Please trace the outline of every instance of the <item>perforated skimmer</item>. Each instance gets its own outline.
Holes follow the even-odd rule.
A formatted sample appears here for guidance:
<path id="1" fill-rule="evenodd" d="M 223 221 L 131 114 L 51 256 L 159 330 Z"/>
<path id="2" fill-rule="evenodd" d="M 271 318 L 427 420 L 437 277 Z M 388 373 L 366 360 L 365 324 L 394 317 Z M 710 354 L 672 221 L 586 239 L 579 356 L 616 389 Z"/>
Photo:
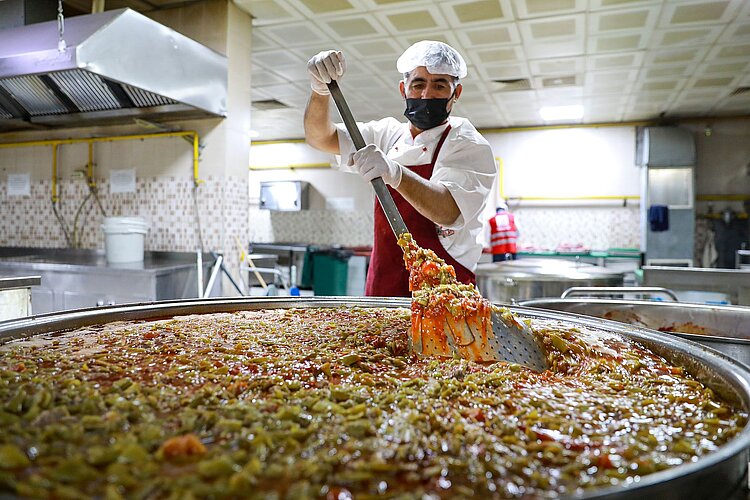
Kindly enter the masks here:
<path id="1" fill-rule="evenodd" d="M 450 357 L 456 356 L 477 361 L 505 361 L 521 364 L 540 372 L 548 368 L 545 351 L 527 325 L 519 321 L 509 311 L 494 307 L 477 293 L 477 307 L 459 312 L 433 315 L 431 311 L 420 307 L 413 302 L 410 348 L 419 355 Z M 375 178 L 371 182 L 382 208 L 397 239 L 409 232 L 382 178 Z M 327 84 L 336 106 L 357 151 L 366 146 L 355 120 L 335 79 Z"/>

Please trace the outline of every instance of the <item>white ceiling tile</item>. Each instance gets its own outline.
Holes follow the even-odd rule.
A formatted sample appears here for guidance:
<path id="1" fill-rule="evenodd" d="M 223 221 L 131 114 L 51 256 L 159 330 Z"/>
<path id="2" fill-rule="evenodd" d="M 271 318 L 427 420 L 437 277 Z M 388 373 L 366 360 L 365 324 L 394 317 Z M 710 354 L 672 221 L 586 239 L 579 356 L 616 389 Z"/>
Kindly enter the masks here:
<path id="1" fill-rule="evenodd" d="M 328 35 L 315 25 L 306 21 L 289 23 L 267 26 L 255 29 L 252 31 L 261 31 L 263 35 L 275 41 L 275 48 L 286 47 L 304 47 L 312 49 L 312 47 L 328 46 L 330 38 Z"/>
<path id="2" fill-rule="evenodd" d="M 584 57 L 574 57 L 572 58 L 563 58 L 541 59 L 533 60 L 529 61 L 529 66 L 533 75 L 541 76 L 558 75 L 565 75 L 569 74 L 582 73 L 584 69 Z"/>
<path id="3" fill-rule="evenodd" d="M 524 56 L 520 46 L 504 46 L 500 47 L 485 48 L 476 50 L 468 50 L 467 53 L 478 65 L 491 64 L 510 64 L 522 61 Z"/>
<path id="4" fill-rule="evenodd" d="M 748 113 L 749 101 L 727 96 L 739 86 L 750 86 L 750 0 L 235 0 L 238 7 L 253 12 L 251 96 L 254 101 L 275 98 L 292 108 L 272 111 L 252 110 L 253 129 L 263 129 L 262 138 L 302 136 L 302 113 L 310 91 L 305 62 L 317 51 L 334 47 L 344 51 L 349 66 L 342 87 L 359 121 L 392 115 L 403 121 L 403 102 L 398 90 L 399 77 L 394 62 L 406 47 L 422 39 L 439 39 L 455 47 L 467 61 L 470 76 L 464 79 L 464 93 L 455 110 L 482 127 L 524 126 L 542 124 L 538 112 L 541 103 L 584 102 L 586 123 L 657 118 L 661 111 L 673 116 Z M 502 86 L 494 80 L 527 79 L 528 90 L 502 91 L 524 85 Z"/>
<path id="5" fill-rule="evenodd" d="M 451 28 L 465 29 L 473 25 L 490 24 L 497 24 L 515 20 L 510 0 L 450 0 L 440 2 L 439 7 Z"/>
<path id="6" fill-rule="evenodd" d="M 307 82 L 309 81 L 309 74 L 305 65 L 293 64 L 295 65 L 281 66 L 274 66 L 272 70 L 275 74 L 279 75 L 288 81 Z"/>
<path id="7" fill-rule="evenodd" d="M 750 59 L 750 43 L 745 43 L 743 44 L 715 45 L 708 54 L 707 59 L 715 62 L 742 61 L 746 61 Z"/>
<path id="8" fill-rule="evenodd" d="M 592 12 L 596 12 L 602 10 L 620 9 L 626 7 L 658 6 L 662 5 L 662 0 L 590 0 L 589 9 Z"/>
<path id="9" fill-rule="evenodd" d="M 528 90 L 524 91 L 502 92 L 494 92 L 490 94 L 496 104 L 503 106 L 503 109 L 523 109 L 532 106 L 537 106 L 536 92 L 532 90 Z"/>
<path id="10" fill-rule="evenodd" d="M 538 17 L 548 17 L 581 12 L 585 11 L 586 7 L 586 0 L 515 0 L 514 5 L 518 19 L 526 19 Z"/>
<path id="11" fill-rule="evenodd" d="M 305 67 L 309 58 L 308 56 L 302 56 L 297 53 L 290 50 L 273 50 L 271 51 L 265 51 L 254 55 L 253 62 L 264 67 L 273 67 L 279 65 L 283 66 L 288 65 L 293 65 L 297 64 Z"/>
<path id="12" fill-rule="evenodd" d="M 605 55 L 594 55 L 586 57 L 586 67 L 587 71 L 604 71 L 625 68 L 640 67 L 643 61 L 644 52 L 640 51 L 639 52 L 621 53 Z"/>
<path id="13" fill-rule="evenodd" d="M 545 89 L 537 90 L 537 98 L 541 105 L 568 105 L 581 104 L 583 97 L 583 89 L 580 87 L 566 87 L 568 88 L 550 89 Z"/>
<path id="14" fill-rule="evenodd" d="M 644 62 L 644 67 L 653 67 L 661 65 L 669 65 L 673 64 L 688 65 L 696 65 L 702 61 L 707 52 L 707 48 L 689 48 L 679 49 L 651 50 L 647 52 Z"/>
<path id="15" fill-rule="evenodd" d="M 289 22 L 303 19 L 303 15 L 286 2 L 282 1 L 266 0 L 235 0 L 235 3 L 241 8 L 253 15 L 252 26 L 262 26 L 277 23 Z"/>
<path id="16" fill-rule="evenodd" d="M 272 87 L 261 87 L 257 85 L 252 81 L 251 94 L 251 100 L 253 101 L 260 100 L 264 100 L 271 99 L 272 95 L 271 91 Z"/>
<path id="17" fill-rule="evenodd" d="M 428 5 L 421 6 L 412 6 L 407 8 L 391 9 L 375 12 L 373 17 L 371 12 L 368 15 L 379 20 L 380 22 L 391 35 L 396 36 L 403 36 L 409 33 L 417 34 L 445 30 L 449 28 L 448 24 L 440 10 Z"/>
<path id="18" fill-rule="evenodd" d="M 736 21 L 726 28 L 718 40 L 719 43 L 728 44 L 743 42 L 750 42 L 750 20 L 742 22 Z M 747 6 L 750 6 L 749 2 Z"/>
<path id="19" fill-rule="evenodd" d="M 583 84 L 583 76 L 580 74 L 572 74 L 568 75 L 563 75 L 543 77 L 536 77 L 532 79 L 534 89 L 549 91 L 555 89 L 563 89 L 576 88 L 579 95 Z"/>
<path id="20" fill-rule="evenodd" d="M 333 18 L 316 19 L 316 23 L 320 26 L 322 30 L 330 35 L 332 39 L 341 41 L 359 39 L 359 38 L 382 37 L 388 36 L 386 29 L 375 17 L 365 13 L 346 16 L 340 16 Z"/>
<path id="21" fill-rule="evenodd" d="M 278 3 L 285 3 L 290 4 L 308 18 L 333 17 L 344 16 L 363 9 L 359 8 L 357 3 L 349 0 L 286 0 Z"/>
<path id="22" fill-rule="evenodd" d="M 688 86 L 695 89 L 706 88 L 725 89 L 732 90 L 735 88 L 738 77 L 728 76 L 719 76 L 705 75 L 707 76 L 695 77 L 689 82 Z"/>
<path id="23" fill-rule="evenodd" d="M 586 42 L 585 37 L 580 35 L 585 32 L 585 15 L 568 16 L 552 19 L 540 19 L 519 22 L 519 27 L 523 43 L 523 51 L 529 59 L 542 59 L 556 57 L 578 56 L 584 54 Z"/>
<path id="24" fill-rule="evenodd" d="M 648 42 L 648 33 L 641 33 L 631 32 L 631 33 L 590 37 L 588 41 L 588 54 L 602 54 L 614 52 L 630 52 L 644 49 Z"/>
<path id="25" fill-rule="evenodd" d="M 724 25 L 718 26 L 693 26 L 679 29 L 657 30 L 654 34 L 649 44 L 652 49 L 682 48 L 694 46 L 706 46 L 714 43 L 723 31 Z"/>
<path id="26" fill-rule="evenodd" d="M 737 113 L 746 113 L 748 108 L 750 105 L 750 100 L 746 97 L 736 98 L 738 97 L 731 97 L 723 100 L 716 105 L 716 110 L 725 111 L 729 111 Z"/>
<path id="27" fill-rule="evenodd" d="M 740 7 L 743 0 L 679 0 L 681 1 L 666 4 L 662 12 L 660 25 L 663 27 L 677 27 L 695 25 L 708 25 L 714 23 L 724 23 L 729 22 Z"/>
<path id="28" fill-rule="evenodd" d="M 466 27 L 456 31 L 457 36 L 463 46 L 469 48 L 483 47 L 490 45 L 500 46 L 507 45 L 515 45 L 520 44 L 521 39 L 518 29 L 515 24 L 493 24 L 490 26 L 472 27 Z"/>
<path id="29" fill-rule="evenodd" d="M 588 20 L 588 30 L 591 35 L 612 33 L 626 31 L 651 31 L 655 25 L 658 18 L 659 6 L 645 6 L 638 8 L 624 9 L 598 12 L 590 14 Z"/>
<path id="30" fill-rule="evenodd" d="M 401 54 L 403 50 L 399 44 L 394 40 L 390 38 L 377 38 L 373 39 L 358 41 L 353 41 L 347 44 L 347 50 L 357 57 L 365 59 L 374 57 L 383 58 L 388 57 L 395 61 Z"/>
<path id="31" fill-rule="evenodd" d="M 254 27 L 252 30 L 251 41 L 251 45 L 253 53 L 276 49 L 278 48 L 278 43 L 270 38 L 264 34 L 264 27 Z"/>
<path id="32" fill-rule="evenodd" d="M 747 74 L 749 61 L 742 61 L 740 60 L 732 62 L 710 61 L 710 59 L 694 70 L 694 73 L 698 75 L 728 75 Z"/>
<path id="33" fill-rule="evenodd" d="M 477 72 L 489 81 L 502 80 L 521 78 L 529 78 L 530 76 L 525 65 L 519 65 L 513 64 L 511 65 L 485 65 L 477 67 Z"/>
<path id="34" fill-rule="evenodd" d="M 256 86 L 261 87 L 278 84 L 286 83 L 289 81 L 281 76 L 269 70 L 261 70 L 255 71 L 251 74 L 251 84 L 254 88 Z"/>

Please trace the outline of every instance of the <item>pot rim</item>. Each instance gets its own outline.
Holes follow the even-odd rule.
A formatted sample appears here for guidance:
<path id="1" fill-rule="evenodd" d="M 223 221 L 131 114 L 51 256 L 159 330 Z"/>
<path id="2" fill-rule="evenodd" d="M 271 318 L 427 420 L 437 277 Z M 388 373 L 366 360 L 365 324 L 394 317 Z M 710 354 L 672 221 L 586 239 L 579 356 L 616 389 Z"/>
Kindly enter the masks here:
<path id="1" fill-rule="evenodd" d="M 351 297 L 267 297 L 257 298 L 237 297 L 235 298 L 195 299 L 142 303 L 50 313 L 0 322 L 0 343 L 12 339 L 63 331 L 115 321 L 157 320 L 180 315 L 214 313 L 267 308 L 320 307 L 410 307 L 410 298 Z M 689 340 L 671 337 L 667 340 L 662 332 L 578 314 L 518 306 L 508 306 L 509 310 L 525 318 L 566 322 L 620 334 L 637 341 L 668 359 L 684 365 L 689 364 L 688 371 L 699 380 L 703 381 L 723 397 L 741 404 L 745 412 L 750 412 L 750 368 L 715 350 Z M 736 436 L 715 451 L 692 462 L 644 476 L 637 482 L 584 492 L 577 496 L 584 498 L 596 498 L 650 494 L 655 497 L 667 487 L 678 487 L 681 479 L 691 483 L 738 458 L 744 461 L 741 477 L 735 479 L 741 480 L 747 472 L 746 454 L 750 443 L 750 423 L 746 425 Z M 733 467 L 729 473 L 737 474 Z"/>

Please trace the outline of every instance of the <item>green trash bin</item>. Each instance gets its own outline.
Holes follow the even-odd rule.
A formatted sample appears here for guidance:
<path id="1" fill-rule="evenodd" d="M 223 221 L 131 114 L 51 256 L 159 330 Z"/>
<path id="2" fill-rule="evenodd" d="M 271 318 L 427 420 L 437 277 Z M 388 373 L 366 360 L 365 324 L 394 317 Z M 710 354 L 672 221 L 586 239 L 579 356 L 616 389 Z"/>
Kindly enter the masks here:
<path id="1" fill-rule="evenodd" d="M 319 250 L 313 253 L 313 264 L 312 268 L 313 286 L 313 291 L 316 296 L 347 296 L 348 261 L 353 253 L 350 251 L 338 249 L 328 249 L 326 250 Z"/>

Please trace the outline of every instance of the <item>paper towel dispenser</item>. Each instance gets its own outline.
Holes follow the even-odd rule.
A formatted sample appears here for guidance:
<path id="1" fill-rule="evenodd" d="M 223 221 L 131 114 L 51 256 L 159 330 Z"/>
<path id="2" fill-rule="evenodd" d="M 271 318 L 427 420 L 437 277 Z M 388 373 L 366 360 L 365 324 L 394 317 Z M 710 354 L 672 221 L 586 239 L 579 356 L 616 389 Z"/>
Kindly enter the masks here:
<path id="1" fill-rule="evenodd" d="M 694 166 L 696 161 L 695 145 L 692 132 L 684 128 L 673 126 L 664 126 L 660 127 L 638 127 L 636 131 L 636 163 L 641 166 L 660 168 Z"/>
<path id="2" fill-rule="evenodd" d="M 309 184 L 304 181 L 267 181 L 260 184 L 260 208 L 265 209 L 283 211 L 294 211 L 307 210 L 309 207 Z"/>

